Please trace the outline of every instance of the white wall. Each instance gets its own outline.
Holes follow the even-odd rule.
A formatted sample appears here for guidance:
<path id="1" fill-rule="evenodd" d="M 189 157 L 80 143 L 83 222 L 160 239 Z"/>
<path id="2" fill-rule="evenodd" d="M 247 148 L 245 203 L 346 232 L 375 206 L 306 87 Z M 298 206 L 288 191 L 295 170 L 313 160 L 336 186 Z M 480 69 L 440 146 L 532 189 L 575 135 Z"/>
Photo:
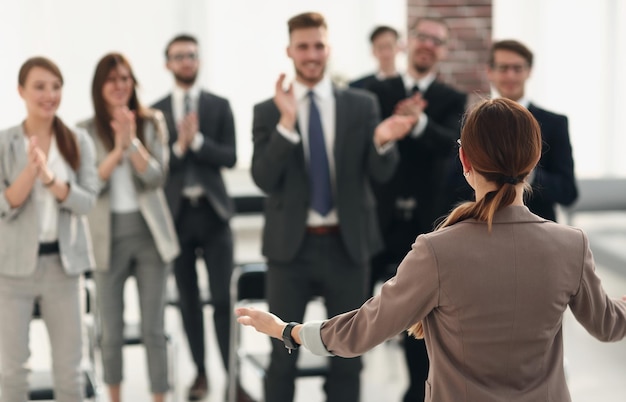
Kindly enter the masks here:
<path id="1" fill-rule="evenodd" d="M 577 174 L 581 177 L 606 176 L 626 176 L 626 159 L 622 156 L 626 145 L 626 120 L 624 116 L 626 109 L 626 80 L 623 75 L 626 70 L 626 2 L 619 0 L 524 0 L 493 0 L 493 37 L 497 40 L 510 38 L 520 40 L 529 46 L 535 55 L 535 61 L 527 92 L 530 98 L 538 104 L 568 116 Z"/>
<path id="2" fill-rule="evenodd" d="M 208 89 L 230 99 L 235 114 L 240 168 L 249 166 L 252 151 L 251 134 L 253 104 L 271 96 L 276 78 L 280 72 L 292 73 L 292 65 L 284 53 L 288 38 L 286 21 L 289 17 L 304 11 L 321 11 L 328 20 L 332 51 L 331 71 L 350 80 L 375 68 L 369 51 L 368 35 L 375 25 L 385 23 L 403 30 L 406 23 L 406 0 L 229 0 L 110 0 L 102 1 L 80 0 L 34 0 L 9 2 L 3 0 L 0 4 L 0 98 L 3 111 L 0 115 L 0 128 L 20 123 L 24 116 L 24 106 L 16 91 L 18 69 L 26 58 L 36 55 L 44 55 L 54 60 L 62 70 L 65 80 L 63 99 L 59 115 L 69 124 L 90 116 L 92 112 L 90 89 L 95 64 L 108 51 L 120 51 L 129 58 L 141 86 L 140 98 L 145 105 L 154 102 L 170 90 L 173 81 L 164 67 L 163 49 L 168 40 L 178 33 L 187 32 L 197 36 L 200 42 L 202 65 L 199 81 Z"/>

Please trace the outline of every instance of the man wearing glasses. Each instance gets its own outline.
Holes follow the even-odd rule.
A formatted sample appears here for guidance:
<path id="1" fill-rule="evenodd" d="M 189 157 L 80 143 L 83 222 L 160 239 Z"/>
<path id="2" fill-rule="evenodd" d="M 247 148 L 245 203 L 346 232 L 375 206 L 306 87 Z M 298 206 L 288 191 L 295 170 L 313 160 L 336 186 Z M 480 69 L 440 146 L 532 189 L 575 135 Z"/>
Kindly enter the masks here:
<path id="1" fill-rule="evenodd" d="M 574 165 L 568 129 L 568 120 L 566 116 L 556 114 L 543 109 L 530 102 L 525 93 L 525 84 L 530 76 L 533 62 L 533 53 L 523 44 L 514 40 L 503 40 L 491 44 L 487 69 L 487 76 L 493 88 L 499 96 L 514 100 L 527 108 L 540 124 L 543 138 L 543 147 L 542 156 L 535 170 L 531 182 L 533 190 L 526 204 L 532 212 L 546 219 L 556 221 L 555 205 L 560 204 L 566 206 L 570 205 L 576 201 L 578 194 L 574 172 Z"/>
<path id="2" fill-rule="evenodd" d="M 235 133 L 233 116 L 228 100 L 201 89 L 196 82 L 199 68 L 198 46 L 196 38 L 189 35 L 178 35 L 169 42 L 165 51 L 167 69 L 173 74 L 175 84 L 172 92 L 153 106 L 163 112 L 168 125 L 171 152 L 168 178 L 165 188 L 166 197 L 173 216 L 182 251 L 173 264 L 179 296 L 179 305 L 192 356 L 197 370 L 197 375 L 188 393 L 188 400 L 203 400 L 208 394 L 208 381 L 205 363 L 205 341 L 202 305 L 196 269 L 196 255 L 202 255 L 208 272 L 211 298 L 214 309 L 214 323 L 224 368 L 228 367 L 230 316 L 229 284 L 233 265 L 233 241 L 229 221 L 234 211 L 233 201 L 227 193 L 221 173 L 221 168 L 232 168 L 236 162 Z M 246 401 L 250 398 L 240 392 L 239 400 Z"/>
<path id="3" fill-rule="evenodd" d="M 407 71 L 399 77 L 374 82 L 366 88 L 377 95 L 383 118 L 395 114 L 416 116 L 417 122 L 406 137 L 397 142 L 401 157 L 400 163 L 392 179 L 384 184 L 373 184 L 377 198 L 380 227 L 386 248 L 372 260 L 372 284 L 391 275 L 395 268 L 410 249 L 416 237 L 420 234 L 432 231 L 434 222 L 451 208 L 442 204 L 444 199 L 443 186 L 460 131 L 460 122 L 465 109 L 467 95 L 437 80 L 438 63 L 446 57 L 449 29 L 442 19 L 430 17 L 417 19 L 410 28 L 408 43 L 408 62 Z M 424 342 L 411 337 L 405 337 L 405 353 L 409 371 L 410 385 L 404 397 L 403 402 L 423 401 L 429 364 Z"/>

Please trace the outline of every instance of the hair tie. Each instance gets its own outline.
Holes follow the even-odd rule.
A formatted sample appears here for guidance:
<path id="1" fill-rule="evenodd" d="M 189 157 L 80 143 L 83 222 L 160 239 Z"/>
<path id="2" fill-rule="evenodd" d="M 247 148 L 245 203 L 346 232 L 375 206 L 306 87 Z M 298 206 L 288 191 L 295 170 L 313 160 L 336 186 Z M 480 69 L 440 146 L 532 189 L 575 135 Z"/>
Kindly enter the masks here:
<path id="1" fill-rule="evenodd" d="M 510 176 L 504 176 L 503 180 L 505 184 L 506 183 L 514 185 L 518 184 L 520 181 L 518 178 Z"/>

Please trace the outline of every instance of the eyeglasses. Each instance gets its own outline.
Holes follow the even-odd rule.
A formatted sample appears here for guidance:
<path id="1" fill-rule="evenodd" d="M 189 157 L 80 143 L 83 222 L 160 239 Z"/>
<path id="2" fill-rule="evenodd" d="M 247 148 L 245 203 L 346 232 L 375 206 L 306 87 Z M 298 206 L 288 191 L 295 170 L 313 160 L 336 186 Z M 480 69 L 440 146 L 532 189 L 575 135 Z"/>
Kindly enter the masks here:
<path id="1" fill-rule="evenodd" d="M 193 52 L 189 52 L 191 53 L 179 53 L 171 55 L 168 58 L 169 60 L 177 62 L 181 62 L 185 60 L 185 59 L 189 59 L 190 61 L 194 61 L 198 60 L 198 54 Z"/>
<path id="2" fill-rule="evenodd" d="M 444 45 L 447 43 L 447 39 L 443 38 L 441 38 L 422 32 L 411 31 L 411 36 L 415 38 L 420 42 L 423 43 L 430 41 L 434 46 L 439 47 Z"/>
<path id="3" fill-rule="evenodd" d="M 529 65 L 525 63 L 523 64 L 493 64 L 492 66 L 493 70 L 494 70 L 500 73 L 505 73 L 509 70 L 511 70 L 515 73 L 518 74 L 523 72 L 527 70 L 529 66 L 527 66 Z"/>
<path id="4" fill-rule="evenodd" d="M 461 141 L 462 140 L 458 139 L 456 141 L 458 147 L 460 148 L 462 146 Z"/>

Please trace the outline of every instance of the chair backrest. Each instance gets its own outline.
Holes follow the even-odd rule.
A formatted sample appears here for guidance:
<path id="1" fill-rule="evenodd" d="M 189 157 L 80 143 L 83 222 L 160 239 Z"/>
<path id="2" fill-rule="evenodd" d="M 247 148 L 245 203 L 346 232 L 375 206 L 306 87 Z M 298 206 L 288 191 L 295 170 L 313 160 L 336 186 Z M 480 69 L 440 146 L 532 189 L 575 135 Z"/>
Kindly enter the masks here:
<path id="1" fill-rule="evenodd" d="M 234 302 L 244 301 L 245 300 L 250 302 L 257 301 L 265 301 L 265 280 L 267 272 L 267 267 L 265 263 L 251 263 L 237 266 L 233 272 L 231 283 L 231 294 Z"/>

